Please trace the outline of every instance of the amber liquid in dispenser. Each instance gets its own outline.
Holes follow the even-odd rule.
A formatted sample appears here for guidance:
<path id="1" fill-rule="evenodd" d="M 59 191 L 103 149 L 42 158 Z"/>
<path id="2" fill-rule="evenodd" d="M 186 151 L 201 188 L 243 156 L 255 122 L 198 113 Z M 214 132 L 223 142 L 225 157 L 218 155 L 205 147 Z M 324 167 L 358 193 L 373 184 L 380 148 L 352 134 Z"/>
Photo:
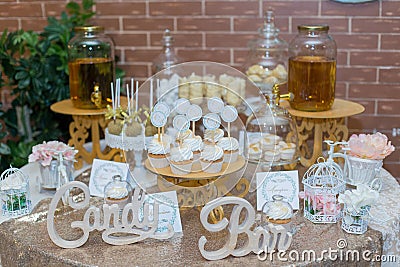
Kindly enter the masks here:
<path id="1" fill-rule="evenodd" d="M 289 59 L 289 71 L 288 88 L 289 92 L 293 93 L 294 98 L 290 103 L 291 107 L 298 110 L 309 111 L 320 111 L 329 110 L 332 106 L 334 101 L 335 93 L 336 67 L 336 60 L 332 60 L 325 57 L 309 56 L 298 56 Z"/>
<path id="2" fill-rule="evenodd" d="M 104 108 L 107 104 L 111 103 L 111 96 L 110 85 L 114 78 L 114 65 L 112 59 L 102 58 L 81 58 L 69 63 L 69 82 L 71 99 L 75 107 L 85 109 L 93 109 Z"/>

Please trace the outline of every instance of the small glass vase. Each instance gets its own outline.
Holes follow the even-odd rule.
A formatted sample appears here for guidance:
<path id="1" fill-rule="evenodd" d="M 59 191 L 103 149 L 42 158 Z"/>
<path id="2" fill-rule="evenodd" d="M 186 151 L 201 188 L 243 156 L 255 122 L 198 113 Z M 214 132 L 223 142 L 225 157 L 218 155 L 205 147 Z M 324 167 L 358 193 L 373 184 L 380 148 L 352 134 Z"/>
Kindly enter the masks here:
<path id="1" fill-rule="evenodd" d="M 59 171 L 59 161 L 55 159 L 51 161 L 49 166 L 44 166 L 43 167 L 42 162 L 39 162 L 40 171 L 41 175 L 40 184 L 41 189 L 52 190 L 53 190 L 58 188 L 66 182 L 62 181 L 61 180 L 61 179 Z M 65 167 L 68 180 L 68 181 L 72 181 L 73 179 L 73 161 L 62 160 Z"/>
<path id="2" fill-rule="evenodd" d="M 370 206 L 365 206 L 361 207 L 359 211 L 356 211 L 356 210 L 345 205 L 344 209 L 343 210 L 343 215 L 341 228 L 348 233 L 357 234 L 364 234 L 367 230 L 369 216 Z"/>
<path id="3" fill-rule="evenodd" d="M 368 186 L 380 192 L 382 182 L 380 177 L 375 178 L 380 171 L 383 164 L 383 160 L 364 159 L 352 156 L 348 156 L 348 163 L 350 167 L 352 174 L 349 179 L 348 183 L 355 186 L 359 184 L 363 184 Z"/>

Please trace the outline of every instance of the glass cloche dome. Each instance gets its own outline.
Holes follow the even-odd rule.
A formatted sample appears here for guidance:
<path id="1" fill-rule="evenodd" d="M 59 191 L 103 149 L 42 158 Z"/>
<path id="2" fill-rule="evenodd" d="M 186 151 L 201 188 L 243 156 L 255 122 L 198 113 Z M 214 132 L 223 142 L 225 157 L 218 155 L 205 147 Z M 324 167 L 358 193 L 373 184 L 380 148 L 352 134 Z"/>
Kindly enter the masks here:
<path id="1" fill-rule="evenodd" d="M 286 109 L 279 106 L 280 98 L 279 86 L 277 84 L 273 86 L 271 96 L 266 95 L 267 105 L 260 103 L 254 107 L 254 111 L 249 117 L 246 123 L 246 131 L 248 136 L 246 145 L 244 146 L 246 155 L 250 162 L 263 164 L 263 168 L 269 169 L 276 166 L 283 166 L 287 169 L 293 169 L 299 158 L 298 145 L 298 139 L 296 126 L 295 122 Z"/>

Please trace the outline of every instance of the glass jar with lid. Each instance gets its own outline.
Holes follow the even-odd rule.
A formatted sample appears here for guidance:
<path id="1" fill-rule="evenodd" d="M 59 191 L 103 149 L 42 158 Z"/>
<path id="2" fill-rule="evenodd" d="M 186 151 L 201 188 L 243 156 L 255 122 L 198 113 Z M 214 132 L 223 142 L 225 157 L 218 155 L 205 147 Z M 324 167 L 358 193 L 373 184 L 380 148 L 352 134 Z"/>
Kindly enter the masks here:
<path id="1" fill-rule="evenodd" d="M 272 89 L 271 96 L 265 95 L 267 103 L 258 102 L 258 105 L 253 104 L 253 108 L 254 112 L 249 116 L 246 122 L 246 127 L 247 137 L 245 140 L 244 153 L 249 162 L 259 164 L 262 169 L 266 171 L 272 170 L 291 169 L 295 168 L 299 158 L 298 137 L 296 123 L 287 110 L 280 106 L 280 100 L 283 95 L 280 96 L 279 85 L 275 84 Z"/>
<path id="2" fill-rule="evenodd" d="M 279 36 L 279 30 L 275 25 L 275 19 L 274 12 L 271 10 L 265 11 L 263 27 L 259 28 L 257 38 L 250 41 L 248 45 L 249 51 L 246 63 L 245 62 L 244 71 L 249 79 L 253 81 L 260 89 L 264 94 L 270 92 L 274 84 L 283 84 L 287 82 L 287 61 L 288 45 L 286 41 L 282 40 Z"/>
<path id="3" fill-rule="evenodd" d="M 267 201 L 262 208 L 261 224 L 266 224 L 271 223 L 276 225 L 280 225 L 286 228 L 287 231 L 291 232 L 291 223 L 293 216 L 293 209 L 289 202 L 285 198 L 284 196 L 280 195 L 273 195 L 271 201 Z"/>
<path id="4" fill-rule="evenodd" d="M 293 99 L 290 103 L 292 108 L 304 111 L 320 111 L 329 110 L 333 104 L 335 95 L 336 75 L 336 64 L 337 50 L 335 41 L 328 33 L 329 25 L 298 25 L 298 35 L 289 43 L 288 91 L 293 94 Z"/>
<path id="5" fill-rule="evenodd" d="M 115 79 L 114 43 L 111 38 L 104 34 L 104 28 L 99 26 L 74 27 L 75 36 L 68 42 L 68 51 L 69 61 L 68 65 L 69 73 L 70 96 L 73 103 L 74 107 L 85 109 L 96 109 L 105 108 L 107 104 L 111 103 L 111 94 L 110 85 Z"/>
<path id="6" fill-rule="evenodd" d="M 110 205 L 117 204 L 120 209 L 122 210 L 127 203 L 131 202 L 132 191 L 132 188 L 130 184 L 126 181 L 121 179 L 123 178 L 119 175 L 114 175 L 111 182 L 110 182 L 105 186 L 104 193 L 104 201 L 105 203 Z"/>
<path id="7" fill-rule="evenodd" d="M 174 42 L 174 39 L 169 29 L 166 29 L 163 36 L 162 41 L 163 47 L 162 51 L 153 61 L 152 69 L 152 73 L 155 74 L 160 71 L 169 67 L 177 64 L 182 62 L 182 59 L 176 54 L 173 46 Z"/>

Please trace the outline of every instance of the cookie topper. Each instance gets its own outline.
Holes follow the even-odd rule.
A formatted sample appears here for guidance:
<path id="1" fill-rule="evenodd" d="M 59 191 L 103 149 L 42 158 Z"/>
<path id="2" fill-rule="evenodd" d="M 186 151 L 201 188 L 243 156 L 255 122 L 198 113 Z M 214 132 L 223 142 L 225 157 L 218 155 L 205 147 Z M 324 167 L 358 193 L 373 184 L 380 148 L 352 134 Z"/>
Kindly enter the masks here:
<path id="1" fill-rule="evenodd" d="M 187 113 L 188 120 L 192 122 L 192 135 L 195 136 L 195 122 L 201 119 L 202 115 L 202 109 L 199 105 L 193 104 L 188 108 Z"/>
<path id="2" fill-rule="evenodd" d="M 228 137 L 230 137 L 230 123 L 236 120 L 238 116 L 238 114 L 237 110 L 234 106 L 228 105 L 224 107 L 221 113 L 221 119 L 228 123 L 228 128 L 227 133 L 228 131 Z"/>
<path id="3" fill-rule="evenodd" d="M 191 105 L 189 100 L 185 98 L 179 98 L 176 102 L 176 112 L 179 114 L 186 115 L 187 113 L 187 111 Z"/>
<path id="4" fill-rule="evenodd" d="M 223 109 L 225 104 L 224 103 L 222 99 L 218 97 L 213 97 L 207 100 L 207 106 L 210 112 L 213 113 L 221 113 Z"/>

